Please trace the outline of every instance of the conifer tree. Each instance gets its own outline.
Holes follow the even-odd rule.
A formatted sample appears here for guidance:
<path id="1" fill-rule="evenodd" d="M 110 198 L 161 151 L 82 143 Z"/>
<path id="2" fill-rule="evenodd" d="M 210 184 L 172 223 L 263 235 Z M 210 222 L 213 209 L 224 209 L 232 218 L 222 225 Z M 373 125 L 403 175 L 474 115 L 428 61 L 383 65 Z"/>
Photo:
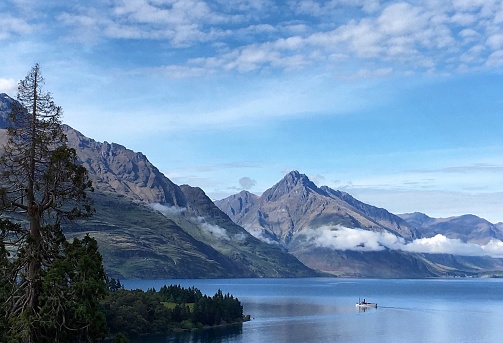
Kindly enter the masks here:
<path id="1" fill-rule="evenodd" d="M 44 293 L 44 278 L 51 273 L 51 268 L 64 257 L 66 240 L 61 229 L 62 220 L 92 214 L 92 207 L 85 191 L 93 191 L 86 169 L 78 163 L 75 149 L 67 147 L 67 139 L 61 123 L 62 109 L 55 105 L 51 94 L 43 90 L 44 80 L 37 63 L 25 78 L 19 82 L 17 100 L 14 104 L 9 117 L 11 124 L 8 128 L 8 139 L 0 163 L 0 206 L 3 211 L 8 211 L 25 216 L 26 225 L 17 226 L 7 225 L 2 236 L 2 245 L 12 245 L 17 254 L 13 261 L 9 275 L 13 288 L 6 303 L 11 341 L 33 343 L 37 342 L 52 341 L 50 337 L 44 337 L 44 328 L 48 325 L 47 320 L 67 322 L 65 317 L 57 318 L 44 317 L 43 309 L 46 304 L 42 304 L 40 300 L 48 295 Z M 60 299 L 53 306 L 66 309 L 65 299 Z M 67 285 L 73 280 L 66 278 Z M 61 277 L 69 276 L 63 273 Z M 68 328 L 74 330 L 79 328 Z"/>
<path id="2" fill-rule="evenodd" d="M 7 305 L 11 291 L 11 283 L 10 278 L 11 264 L 9 260 L 9 255 L 5 247 L 4 240 L 4 235 L 8 232 L 8 228 L 11 224 L 10 222 L 2 219 L 0 219 L 0 229 L 1 227 L 0 236 L 0 342 L 6 341 L 6 334 L 8 329 L 7 314 L 8 316 L 7 310 L 8 306 Z"/>

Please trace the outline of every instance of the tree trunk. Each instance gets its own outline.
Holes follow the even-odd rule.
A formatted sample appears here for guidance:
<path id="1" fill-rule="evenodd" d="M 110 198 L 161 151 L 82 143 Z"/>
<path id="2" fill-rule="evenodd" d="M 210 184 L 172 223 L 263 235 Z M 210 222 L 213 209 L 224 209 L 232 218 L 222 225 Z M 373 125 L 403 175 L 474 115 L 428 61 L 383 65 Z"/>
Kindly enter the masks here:
<path id="1" fill-rule="evenodd" d="M 38 299 L 41 289 L 41 262 L 43 257 L 42 250 L 42 240 L 40 220 L 36 208 L 31 211 L 34 212 L 30 217 L 30 242 L 28 246 L 28 253 L 29 259 L 27 269 L 27 274 L 28 286 L 27 290 L 28 294 L 28 300 L 27 305 L 36 312 L 38 305 Z"/>

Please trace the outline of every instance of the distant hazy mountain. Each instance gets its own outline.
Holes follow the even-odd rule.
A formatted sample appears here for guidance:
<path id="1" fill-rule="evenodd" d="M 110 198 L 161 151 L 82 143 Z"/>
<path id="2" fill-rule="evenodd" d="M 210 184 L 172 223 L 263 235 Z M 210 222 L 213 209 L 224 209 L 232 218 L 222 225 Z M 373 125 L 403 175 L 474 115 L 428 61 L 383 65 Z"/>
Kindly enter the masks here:
<path id="1" fill-rule="evenodd" d="M 398 215 L 402 218 L 417 228 L 423 237 L 432 237 L 440 233 L 448 238 L 459 239 L 464 242 L 482 244 L 486 244 L 492 239 L 503 241 L 503 225 L 493 224 L 482 218 L 471 214 L 447 218 L 431 218 L 424 214 L 416 212 L 417 213 L 404 214 Z"/>
<path id="2" fill-rule="evenodd" d="M 79 236 L 89 233 L 99 241 L 106 271 L 111 276 L 123 278 L 194 278 L 217 277 L 283 277 L 314 276 L 318 274 L 301 263 L 293 256 L 252 236 L 217 208 L 201 189 L 185 186 L 179 187 L 166 177 L 141 153 L 134 152 L 118 144 L 96 142 L 70 127 L 65 126 L 69 146 L 76 148 L 79 159 L 88 170 L 93 183 L 96 214 L 90 220 L 73 222 L 65 224 L 65 233 L 68 237 Z M 13 100 L 5 94 L 0 95 L 0 127 L 4 127 Z M 0 142 L 5 140 L 6 130 L 0 130 Z"/>
<path id="3" fill-rule="evenodd" d="M 483 270 L 499 269 L 503 267 L 502 261 L 483 256 L 456 256 L 436 253 L 433 249 L 423 249 L 418 239 L 422 237 L 434 237 L 422 235 L 425 225 L 433 220 L 423 215 L 398 217 L 384 209 L 366 204 L 343 192 L 324 187 L 318 187 L 305 175 L 293 170 L 259 197 L 244 191 L 214 203 L 238 224 L 263 241 L 281 247 L 292 254 L 309 267 L 337 275 L 373 277 L 424 277 L 444 275 L 458 275 L 475 274 Z M 478 222 L 479 232 L 471 231 L 470 238 L 473 242 L 483 231 L 494 232 L 494 238 L 498 238 L 495 227 L 486 227 Z"/>

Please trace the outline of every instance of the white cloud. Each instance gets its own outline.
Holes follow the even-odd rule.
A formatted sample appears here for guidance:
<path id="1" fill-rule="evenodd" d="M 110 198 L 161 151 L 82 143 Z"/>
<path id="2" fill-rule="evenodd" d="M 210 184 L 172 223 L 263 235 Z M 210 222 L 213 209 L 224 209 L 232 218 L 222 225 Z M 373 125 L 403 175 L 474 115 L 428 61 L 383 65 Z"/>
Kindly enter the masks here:
<path id="1" fill-rule="evenodd" d="M 291 8 L 297 13 L 303 15 L 309 15 L 317 17 L 324 16 L 333 16 L 336 9 L 337 10 L 344 6 L 355 7 L 361 8 L 364 12 L 369 13 L 377 11 L 380 6 L 380 0 L 334 0 L 322 2 L 311 0 L 297 0 L 289 2 Z"/>
<path id="2" fill-rule="evenodd" d="M 491 48 L 496 50 L 501 48 L 502 46 L 503 48 L 503 33 L 497 33 L 492 35 L 487 38 L 487 43 Z"/>
<path id="3" fill-rule="evenodd" d="M 11 96 L 13 98 L 17 91 L 17 83 L 14 79 L 4 78 L 0 78 L 0 93 L 5 93 Z"/>
<path id="4" fill-rule="evenodd" d="M 166 206 L 159 203 L 152 203 L 147 205 L 154 210 L 159 212 L 165 216 L 167 217 L 179 215 L 185 212 L 186 208 L 174 206 Z"/>
<path id="5" fill-rule="evenodd" d="M 210 2 L 198 0 L 177 0 L 163 1 L 141 0 L 113 0 L 112 6 L 99 8 L 81 6 L 61 11 L 57 17 L 69 30 L 72 39 L 91 44 L 107 39 L 131 39 L 164 41 L 179 48 L 196 46 L 197 43 L 213 43 L 212 48 L 192 51 L 187 59 L 172 64 L 166 63 L 167 76 L 180 77 L 199 76 L 205 72 L 237 71 L 247 73 L 270 68 L 288 70 L 323 64 L 329 67 L 340 64 L 340 57 L 335 62 L 330 56 L 343 56 L 345 60 L 362 59 L 362 63 L 373 60 L 376 69 L 390 68 L 383 63 L 395 63 L 405 70 L 423 69 L 429 71 L 448 67 L 453 71 L 462 64 L 464 68 L 473 67 L 460 59 L 471 44 L 482 44 L 489 49 L 479 58 L 470 60 L 470 64 L 482 66 L 490 53 L 502 47 L 498 15 L 503 21 L 503 9 L 498 1 L 478 2 L 474 4 L 469 1 L 386 2 L 358 0 L 306 1 L 290 1 L 285 4 L 268 1 Z M 20 25 L 8 25 L 26 30 L 31 27 Z M 499 65 L 492 62 L 485 67 L 494 67 Z M 346 16 L 340 14 L 352 13 Z"/>
<path id="6" fill-rule="evenodd" d="M 386 249 L 408 251 L 406 252 L 437 254 L 449 254 L 465 256 L 489 256 L 497 258 L 503 257 L 503 242 L 496 240 L 491 240 L 487 245 L 482 245 L 471 243 L 465 243 L 458 239 L 450 239 L 440 234 L 430 238 L 421 238 L 408 242 L 403 239 L 389 232 L 377 232 L 360 229 L 353 229 L 338 225 L 336 226 L 323 226 L 319 228 L 302 231 L 298 234 L 304 236 L 311 242 L 317 246 L 337 250 L 370 251 L 381 251 Z"/>
<path id="7" fill-rule="evenodd" d="M 464 29 L 459 32 L 459 36 L 463 37 L 465 40 L 465 42 L 469 42 L 477 40 L 480 36 L 480 35 L 476 30 L 472 29 Z"/>
<path id="8" fill-rule="evenodd" d="M 323 226 L 319 228 L 300 232 L 300 234 L 305 236 L 312 241 L 315 245 L 336 250 L 374 251 L 378 251 L 397 246 L 402 246 L 405 242 L 403 238 L 400 238 L 388 232 L 377 232 L 359 229 L 355 229 L 347 228 L 339 225 L 337 226 Z"/>
<path id="9" fill-rule="evenodd" d="M 501 258 L 503 258 L 503 242 L 496 240 L 490 240 L 487 244 L 483 246 L 484 251 L 490 256 Z"/>
<path id="10" fill-rule="evenodd" d="M 247 236 L 248 237 L 246 233 L 238 233 L 233 236 L 233 239 L 237 241 L 242 241 L 246 240 Z"/>
<path id="11" fill-rule="evenodd" d="M 35 25 L 32 25 L 22 18 L 18 18 L 7 14 L 2 14 L 0 29 L 0 40 L 5 40 L 10 38 L 14 35 L 23 35 L 31 33 L 35 29 Z"/>
<path id="12" fill-rule="evenodd" d="M 199 22 L 208 22 L 215 23 L 228 20 L 224 16 L 212 12 L 207 3 L 203 1 L 193 0 L 170 1 L 170 3 L 167 7 L 166 3 L 158 2 L 157 3 L 145 0 L 120 0 L 115 1 L 116 5 L 113 9 L 113 14 L 118 17 L 131 22 L 144 23 L 150 23 L 178 25 L 196 24 Z"/>
<path id="13" fill-rule="evenodd" d="M 462 62 L 469 63 L 480 63 L 484 62 L 484 58 L 483 55 L 485 51 L 485 47 L 481 45 L 475 45 L 469 49 L 459 57 Z"/>
<path id="14" fill-rule="evenodd" d="M 484 250 L 483 246 L 471 243 L 464 243 L 459 239 L 450 239 L 443 235 L 438 234 L 433 237 L 417 239 L 401 247 L 401 250 L 420 253 L 431 253 L 435 254 L 440 253 L 468 256 L 482 256 L 487 254 Z M 503 254 L 502 250 L 499 254 Z"/>
<path id="15" fill-rule="evenodd" d="M 498 50 L 494 52 L 487 58 L 486 65 L 489 67 L 498 67 L 503 66 L 503 50 Z"/>
<path id="16" fill-rule="evenodd" d="M 459 10 L 466 11 L 475 11 L 479 9 L 485 5 L 487 5 L 496 2 L 492 0 L 454 0 L 452 1 L 454 8 L 455 8 Z"/>
<path id="17" fill-rule="evenodd" d="M 201 229 L 206 232 L 218 239 L 229 240 L 230 240 L 230 238 L 227 232 L 227 230 L 217 225 L 210 224 L 205 222 L 204 222 L 202 223 L 201 224 Z"/>
<path id="18" fill-rule="evenodd" d="M 227 232 L 227 230 L 217 225 L 207 223 L 204 217 L 197 217 L 192 219 L 199 227 L 202 231 L 218 239 L 229 240 L 230 238 Z M 180 216 L 188 210 L 182 207 L 171 206 L 167 206 L 157 203 L 153 203 L 148 205 L 152 209 L 159 212 L 168 218 Z M 236 240 L 241 240 L 244 238 L 237 234 L 235 237 Z"/>
<path id="19" fill-rule="evenodd" d="M 419 32 L 426 27 L 428 23 L 426 18 L 421 14 L 420 9 L 407 3 L 402 2 L 392 4 L 385 8 L 377 20 L 380 30 L 385 33 L 393 35 L 405 35 Z"/>
<path id="20" fill-rule="evenodd" d="M 266 233 L 263 228 L 259 227 L 246 227 L 247 232 L 249 233 L 256 238 L 266 243 L 273 245 L 280 245 L 275 241 L 269 237 Z"/>

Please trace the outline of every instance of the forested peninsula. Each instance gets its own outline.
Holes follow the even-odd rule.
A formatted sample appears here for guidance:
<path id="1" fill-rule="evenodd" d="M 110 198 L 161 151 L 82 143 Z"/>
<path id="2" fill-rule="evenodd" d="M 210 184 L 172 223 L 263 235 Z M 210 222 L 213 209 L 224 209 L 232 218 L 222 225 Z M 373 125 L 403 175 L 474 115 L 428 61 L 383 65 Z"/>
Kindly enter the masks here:
<path id="1" fill-rule="evenodd" d="M 113 286 L 116 281 L 112 279 L 109 285 L 110 293 L 101 303 L 101 308 L 107 319 L 110 334 L 114 335 L 121 333 L 129 337 L 141 335 L 160 334 L 185 330 L 200 329 L 217 325 L 226 325 L 236 323 L 240 323 L 249 318 L 243 316 L 243 308 L 239 300 L 228 294 L 223 294 L 220 289 L 213 297 L 205 295 L 197 288 L 184 288 L 178 285 L 163 286 L 158 291 L 154 289 L 144 290 L 126 290 L 120 287 Z"/>

